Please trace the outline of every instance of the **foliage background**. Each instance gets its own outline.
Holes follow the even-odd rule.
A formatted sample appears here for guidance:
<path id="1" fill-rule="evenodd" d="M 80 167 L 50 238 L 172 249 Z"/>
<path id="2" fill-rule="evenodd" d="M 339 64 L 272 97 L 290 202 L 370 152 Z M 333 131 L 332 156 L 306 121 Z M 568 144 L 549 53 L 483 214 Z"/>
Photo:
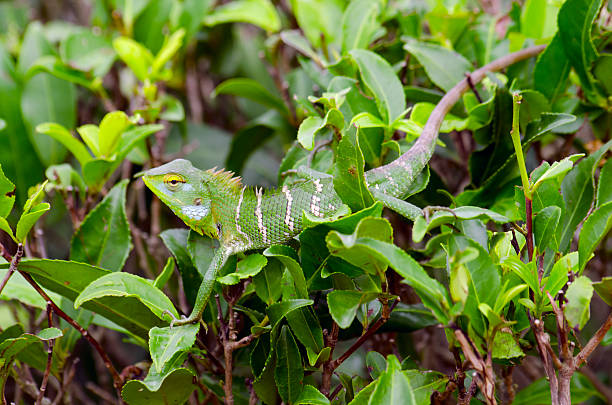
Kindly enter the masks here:
<path id="1" fill-rule="evenodd" d="M 612 54 L 610 53 L 610 4 L 599 1 L 482 1 L 201 0 L 0 1 L 0 163 L 4 173 L 17 188 L 13 211 L 12 186 L 3 183 L 2 240 L 8 260 L 16 249 L 15 241 L 26 241 L 22 267 L 47 289 L 53 301 L 99 341 L 124 380 L 134 380 L 122 393 L 128 403 L 223 402 L 226 342 L 251 336 L 247 346 L 233 352 L 233 391 L 237 404 L 260 399 L 269 402 L 348 403 L 372 380 L 399 395 L 420 387 L 417 403 L 488 400 L 473 382 L 472 366 L 453 338 L 451 325 L 463 330 L 482 349 L 492 350 L 499 401 L 516 403 L 550 403 L 549 385 L 525 313 L 532 298 L 557 350 L 554 316 L 545 296 L 529 295 L 524 287 L 491 318 L 464 294 L 492 303 L 508 286 L 530 285 L 523 277 L 520 253 L 504 267 L 501 250 L 511 251 L 511 222 L 524 227 L 525 202 L 512 142 L 512 90 L 523 90 L 520 125 L 532 184 L 550 167 L 541 162 L 564 162 L 534 193 L 535 248 L 542 258 L 530 261 L 534 274 L 538 260 L 546 276 L 560 263 L 558 274 L 587 275 L 571 301 L 565 329 L 578 348 L 591 337 L 610 313 L 610 185 L 612 168 L 608 157 L 612 113 Z M 349 225 L 322 225 L 305 232 L 299 257 L 296 252 L 279 249 L 241 262 L 239 276 L 217 286 L 224 320 L 218 321 L 215 302 L 205 313 L 209 331 L 190 330 L 165 358 L 146 342 L 151 328 L 168 326 L 162 310 L 187 314 L 214 244 L 185 230 L 183 224 L 146 191 L 133 174 L 180 156 L 191 160 L 196 168 L 224 167 L 241 175 L 246 185 L 273 186 L 293 180 L 282 173 L 304 164 L 335 174 L 339 134 L 362 149 L 355 156 L 367 169 L 392 160 L 418 135 L 433 106 L 465 73 L 528 45 L 551 44 L 539 59 L 529 59 L 491 76 L 452 110 L 431 164 L 426 188 L 408 200 L 418 206 L 475 206 L 491 210 L 463 213 L 431 212 L 436 219 L 414 223 L 387 209 L 382 215 L 387 220 L 371 219 L 376 237 L 408 251 L 427 271 L 424 291 L 407 281 L 415 268 L 409 258 L 384 276 L 351 259 L 351 252 L 328 267 L 331 278 L 317 276 L 320 267 L 327 269 L 316 254 L 327 251 L 333 232 L 361 237 L 355 227 L 363 217 L 381 217 L 379 205 L 349 220 Z M 55 341 L 48 397 L 65 403 L 115 403 L 112 380 L 102 360 L 81 335 L 57 317 L 47 330 L 46 304 L 20 276 L 14 275 L 0 297 L 0 366 L 5 398 L 32 404 L 40 391 L 50 341 Z M 573 399 L 597 404 L 612 400 L 609 332 L 584 368 L 571 379 Z M 397 296 L 401 298 L 388 321 L 337 369 L 330 386 L 325 387 L 327 347 L 336 359 L 353 346 Z M 308 293 L 296 301 L 295 284 L 283 269 L 295 265 L 307 275 Z M 495 318 L 517 323 L 507 326 L 513 343 L 501 344 L 490 334 Z M 297 313 L 316 327 L 310 344 L 298 326 Z M 440 288 L 438 314 L 422 293 Z M 37 186 L 47 179 L 45 201 L 30 199 Z M 380 388 L 362 403 L 392 400 Z M 366 207 L 348 191 L 345 200 L 355 212 Z M 127 286 L 118 297 L 106 291 L 104 282 Z M 590 239 L 582 243 L 583 220 L 591 215 Z M 277 330 L 270 331 L 274 304 L 280 312 Z M 563 160 L 576 152 L 592 156 L 573 166 L 578 157 Z M 83 139 L 82 150 L 69 139 Z M 149 370 L 151 356 L 158 374 Z M 278 361 L 289 359 L 287 370 Z M 268 358 L 277 366 L 265 367 Z"/>

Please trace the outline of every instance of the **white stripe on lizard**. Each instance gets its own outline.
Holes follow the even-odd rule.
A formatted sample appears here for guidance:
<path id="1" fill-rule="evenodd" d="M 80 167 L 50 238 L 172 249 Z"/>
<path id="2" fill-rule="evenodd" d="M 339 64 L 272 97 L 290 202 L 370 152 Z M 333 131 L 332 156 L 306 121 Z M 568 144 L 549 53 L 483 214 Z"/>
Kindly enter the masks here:
<path id="1" fill-rule="evenodd" d="M 239 221 L 241 205 L 242 203 L 246 187 L 247 186 L 243 187 L 240 195 L 236 209 L 235 220 L 236 229 L 239 234 L 245 238 L 245 241 L 250 242 L 250 239 L 248 235 L 241 230 L 241 227 Z"/>
<path id="2" fill-rule="evenodd" d="M 255 192 L 257 199 L 257 204 L 255 212 L 258 222 L 258 228 L 262 235 L 263 243 L 266 244 L 268 243 L 267 236 L 267 229 L 263 223 L 263 217 L 261 208 L 263 189 L 259 188 L 260 189 L 255 188 Z"/>
<path id="3" fill-rule="evenodd" d="M 285 223 L 288 227 L 291 232 L 293 232 L 294 228 L 294 224 L 293 220 L 291 216 L 291 207 L 293 199 L 290 191 L 286 185 L 282 186 L 282 191 L 285 195 L 287 201 L 287 205 L 285 218 L 284 221 Z"/>

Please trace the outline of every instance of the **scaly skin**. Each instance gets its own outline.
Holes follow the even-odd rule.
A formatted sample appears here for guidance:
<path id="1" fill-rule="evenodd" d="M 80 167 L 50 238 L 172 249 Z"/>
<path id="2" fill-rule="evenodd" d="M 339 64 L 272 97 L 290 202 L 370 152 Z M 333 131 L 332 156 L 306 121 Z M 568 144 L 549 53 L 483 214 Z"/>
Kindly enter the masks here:
<path id="1" fill-rule="evenodd" d="M 176 321 L 173 325 L 179 325 L 199 322 L 204 308 L 211 294 L 218 271 L 232 254 L 286 242 L 301 232 L 303 212 L 322 218 L 330 218 L 343 212 L 346 208 L 334 189 L 331 177 L 308 179 L 288 187 L 266 191 L 262 189 L 244 187 L 239 179 L 229 172 L 212 170 L 203 171 L 193 167 L 188 160 L 178 159 L 159 167 L 148 170 L 143 175 L 144 183 L 194 231 L 219 239 L 220 245 L 201 284 L 192 313 L 189 318 Z M 421 135 L 411 149 L 391 163 L 371 170 L 365 173 L 366 184 L 373 195 L 387 206 L 411 218 L 420 215 L 419 209 L 403 202 L 413 182 L 426 165 L 433 154 L 439 129 L 444 116 L 468 88 L 468 80 L 462 80 L 444 96 L 432 113 Z M 472 83 L 480 82 L 487 72 L 501 69 L 518 61 L 539 54 L 545 47 L 540 46 L 527 49 L 505 56 L 474 72 L 471 76 Z"/>

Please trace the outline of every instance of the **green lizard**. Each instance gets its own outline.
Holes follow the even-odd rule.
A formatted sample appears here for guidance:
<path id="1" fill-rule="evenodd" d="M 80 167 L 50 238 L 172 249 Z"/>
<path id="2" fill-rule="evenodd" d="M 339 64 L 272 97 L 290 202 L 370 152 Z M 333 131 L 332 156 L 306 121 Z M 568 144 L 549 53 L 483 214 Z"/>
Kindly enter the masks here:
<path id="1" fill-rule="evenodd" d="M 303 211 L 320 218 L 328 218 L 342 213 L 346 208 L 334 190 L 332 176 L 315 177 L 306 170 L 301 173 L 304 180 L 293 185 L 267 191 L 243 186 L 239 177 L 233 177 L 233 173 L 221 170 L 198 170 L 188 160 L 178 159 L 142 173 L 145 184 L 194 231 L 219 239 L 220 245 L 200 285 L 193 311 L 188 318 L 175 321 L 174 326 L 199 322 L 206 304 L 211 295 L 217 274 L 229 257 L 237 253 L 286 242 L 301 232 Z M 403 201 L 412 183 L 429 162 L 436 144 L 438 132 L 444 116 L 469 87 L 468 79 L 464 79 L 444 96 L 433 111 L 421 135 L 410 149 L 393 162 L 365 172 L 366 184 L 374 197 L 388 207 L 412 219 L 422 214 L 420 209 Z M 510 54 L 493 62 L 474 72 L 469 77 L 473 83 L 480 82 L 487 72 L 499 70 L 515 62 L 537 54 L 545 47 L 539 46 Z"/>

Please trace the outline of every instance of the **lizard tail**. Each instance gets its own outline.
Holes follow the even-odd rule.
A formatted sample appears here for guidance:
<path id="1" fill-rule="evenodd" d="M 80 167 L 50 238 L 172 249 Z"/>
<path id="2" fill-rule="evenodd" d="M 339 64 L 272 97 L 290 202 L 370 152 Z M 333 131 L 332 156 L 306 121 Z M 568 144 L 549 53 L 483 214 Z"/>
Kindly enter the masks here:
<path id="1" fill-rule="evenodd" d="M 545 45 L 532 47 L 506 55 L 488 64 L 468 75 L 443 96 L 432 112 L 420 136 L 412 147 L 398 158 L 389 164 L 372 169 L 366 173 L 366 180 L 370 185 L 391 177 L 395 179 L 394 188 L 386 191 L 395 196 L 401 196 L 405 194 L 410 186 L 429 161 L 433 154 L 441 125 L 446 114 L 469 88 L 469 79 L 474 84 L 480 82 L 488 72 L 494 72 L 505 68 L 519 61 L 535 56 L 545 49 Z"/>

